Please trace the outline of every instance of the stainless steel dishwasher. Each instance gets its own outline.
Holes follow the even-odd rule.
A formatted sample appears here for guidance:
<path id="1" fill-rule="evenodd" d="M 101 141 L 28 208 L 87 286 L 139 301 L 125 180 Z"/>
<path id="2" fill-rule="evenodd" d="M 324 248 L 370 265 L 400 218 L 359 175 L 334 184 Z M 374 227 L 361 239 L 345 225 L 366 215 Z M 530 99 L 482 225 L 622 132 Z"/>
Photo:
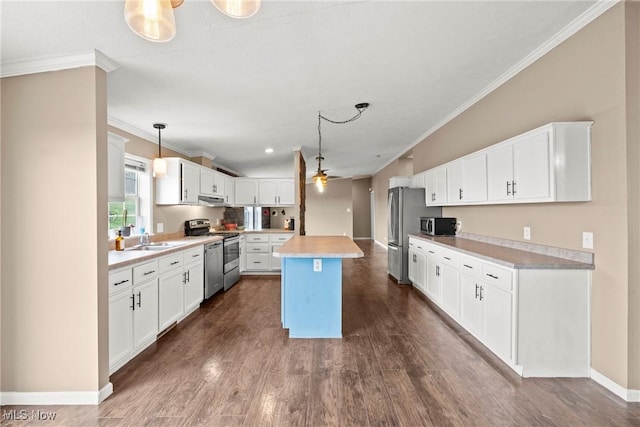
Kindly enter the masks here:
<path id="1" fill-rule="evenodd" d="M 224 288 L 224 277 L 223 242 L 221 241 L 205 244 L 205 270 L 204 293 L 205 300 L 209 298 L 217 292 Z"/>

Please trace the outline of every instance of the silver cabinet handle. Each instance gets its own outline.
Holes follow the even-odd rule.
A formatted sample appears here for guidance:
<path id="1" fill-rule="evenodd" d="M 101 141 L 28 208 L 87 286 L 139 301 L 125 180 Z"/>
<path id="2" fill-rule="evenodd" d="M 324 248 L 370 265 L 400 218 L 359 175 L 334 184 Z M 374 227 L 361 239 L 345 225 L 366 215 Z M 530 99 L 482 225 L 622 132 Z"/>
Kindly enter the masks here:
<path id="1" fill-rule="evenodd" d="M 486 275 L 494 279 L 499 279 L 499 277 L 488 273 Z"/>
<path id="2" fill-rule="evenodd" d="M 130 282 L 128 281 L 130 280 L 126 279 L 124 280 L 123 280 L 119 282 L 114 283 L 114 286 L 117 286 L 123 284 L 127 282 Z"/>
<path id="3" fill-rule="evenodd" d="M 481 285 L 479 289 L 480 290 L 479 295 L 479 300 L 482 301 L 484 299 L 483 294 L 484 289 L 483 288 Z"/>
<path id="4" fill-rule="evenodd" d="M 515 195 L 516 193 L 516 182 L 514 181 L 512 181 L 512 194 Z"/>
<path id="5" fill-rule="evenodd" d="M 152 271 L 144 272 L 143 275 L 145 275 L 145 276 L 150 274 L 155 273 L 155 270 L 150 270 Z"/>
<path id="6" fill-rule="evenodd" d="M 440 269 L 438 265 L 436 265 L 436 277 L 439 277 L 440 275 Z"/>
<path id="7" fill-rule="evenodd" d="M 478 299 L 479 297 L 479 288 L 478 284 L 475 284 L 475 299 Z"/>
<path id="8" fill-rule="evenodd" d="M 137 302 L 138 307 L 141 307 L 141 292 L 138 292 L 138 304 Z"/>
<path id="9" fill-rule="evenodd" d="M 450 260 L 452 259 L 450 258 L 445 256 L 444 259 L 451 261 Z"/>
<path id="10" fill-rule="evenodd" d="M 181 262 L 179 261 L 173 261 L 175 262 L 171 262 L 170 265 L 173 265 L 178 264 Z"/>
<path id="11" fill-rule="evenodd" d="M 511 195 L 510 190 L 510 182 L 508 181 L 506 182 L 507 192 L 507 196 Z"/>
<path id="12" fill-rule="evenodd" d="M 465 267 L 471 269 L 473 269 L 473 267 L 469 265 L 465 264 L 462 265 Z"/>
<path id="13" fill-rule="evenodd" d="M 459 200 L 462 200 L 463 198 L 463 189 L 461 188 L 459 188 Z"/>
<path id="14" fill-rule="evenodd" d="M 132 295 L 130 296 L 131 300 L 131 304 L 133 304 L 129 307 L 133 310 L 131 311 L 135 311 L 135 295 Z"/>

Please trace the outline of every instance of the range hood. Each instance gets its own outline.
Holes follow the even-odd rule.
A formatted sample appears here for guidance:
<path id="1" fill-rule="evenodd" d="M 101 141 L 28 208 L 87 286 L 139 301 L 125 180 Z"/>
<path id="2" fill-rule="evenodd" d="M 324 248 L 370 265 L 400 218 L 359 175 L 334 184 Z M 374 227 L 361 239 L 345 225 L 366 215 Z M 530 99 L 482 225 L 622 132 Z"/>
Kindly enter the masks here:
<path id="1" fill-rule="evenodd" d="M 226 205 L 223 197 L 207 196 L 200 195 L 199 197 L 198 195 L 198 204 L 203 206 L 218 207 L 223 207 Z"/>

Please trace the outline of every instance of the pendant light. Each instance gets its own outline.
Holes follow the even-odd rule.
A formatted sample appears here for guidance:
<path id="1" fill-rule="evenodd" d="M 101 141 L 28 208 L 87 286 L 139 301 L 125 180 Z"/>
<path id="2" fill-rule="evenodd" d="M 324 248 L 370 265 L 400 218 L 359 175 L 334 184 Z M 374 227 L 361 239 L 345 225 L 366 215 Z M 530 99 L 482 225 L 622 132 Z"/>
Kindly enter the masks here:
<path id="1" fill-rule="evenodd" d="M 126 0 L 124 12 L 125 19 L 131 30 L 144 39 L 155 42 L 167 42 L 174 38 L 176 32 L 176 28 L 172 4 L 171 0 Z"/>
<path id="2" fill-rule="evenodd" d="M 156 123 L 152 126 L 158 130 L 158 158 L 153 159 L 153 163 L 152 167 L 153 171 L 153 177 L 160 178 L 166 176 L 167 172 L 167 165 L 166 160 L 162 158 L 161 151 L 161 130 L 166 128 L 166 125 L 161 123 Z"/>
<path id="3" fill-rule="evenodd" d="M 261 0 L 211 0 L 214 6 L 221 12 L 230 17 L 239 19 L 248 18 L 254 15 L 259 9 L 261 4 Z"/>
<path id="4" fill-rule="evenodd" d="M 322 156 L 321 145 L 322 141 L 321 128 L 322 119 L 334 124 L 345 124 L 357 120 L 363 114 L 361 113 L 369 107 L 369 103 L 359 103 L 354 106 L 358 112 L 352 118 L 342 121 L 337 121 L 329 119 L 322 115 L 320 111 L 318 113 L 318 143 L 319 149 L 317 158 L 318 162 L 318 166 L 316 174 L 312 178 L 312 182 L 315 184 L 318 191 L 323 192 L 325 187 L 327 186 L 328 176 L 322 168 L 322 161 L 326 159 Z"/>

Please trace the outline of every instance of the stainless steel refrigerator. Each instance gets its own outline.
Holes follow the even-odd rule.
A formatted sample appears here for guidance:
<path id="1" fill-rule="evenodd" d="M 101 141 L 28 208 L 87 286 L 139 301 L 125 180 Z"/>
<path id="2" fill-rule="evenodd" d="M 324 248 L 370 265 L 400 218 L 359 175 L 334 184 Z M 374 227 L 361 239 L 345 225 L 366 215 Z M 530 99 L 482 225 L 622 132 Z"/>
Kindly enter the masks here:
<path id="1" fill-rule="evenodd" d="M 402 187 L 395 187 L 388 190 L 388 273 L 392 276 L 401 284 L 410 284 L 408 277 L 408 234 L 420 234 L 420 217 L 441 217 L 442 213 L 441 207 L 425 207 L 425 189 Z"/>

